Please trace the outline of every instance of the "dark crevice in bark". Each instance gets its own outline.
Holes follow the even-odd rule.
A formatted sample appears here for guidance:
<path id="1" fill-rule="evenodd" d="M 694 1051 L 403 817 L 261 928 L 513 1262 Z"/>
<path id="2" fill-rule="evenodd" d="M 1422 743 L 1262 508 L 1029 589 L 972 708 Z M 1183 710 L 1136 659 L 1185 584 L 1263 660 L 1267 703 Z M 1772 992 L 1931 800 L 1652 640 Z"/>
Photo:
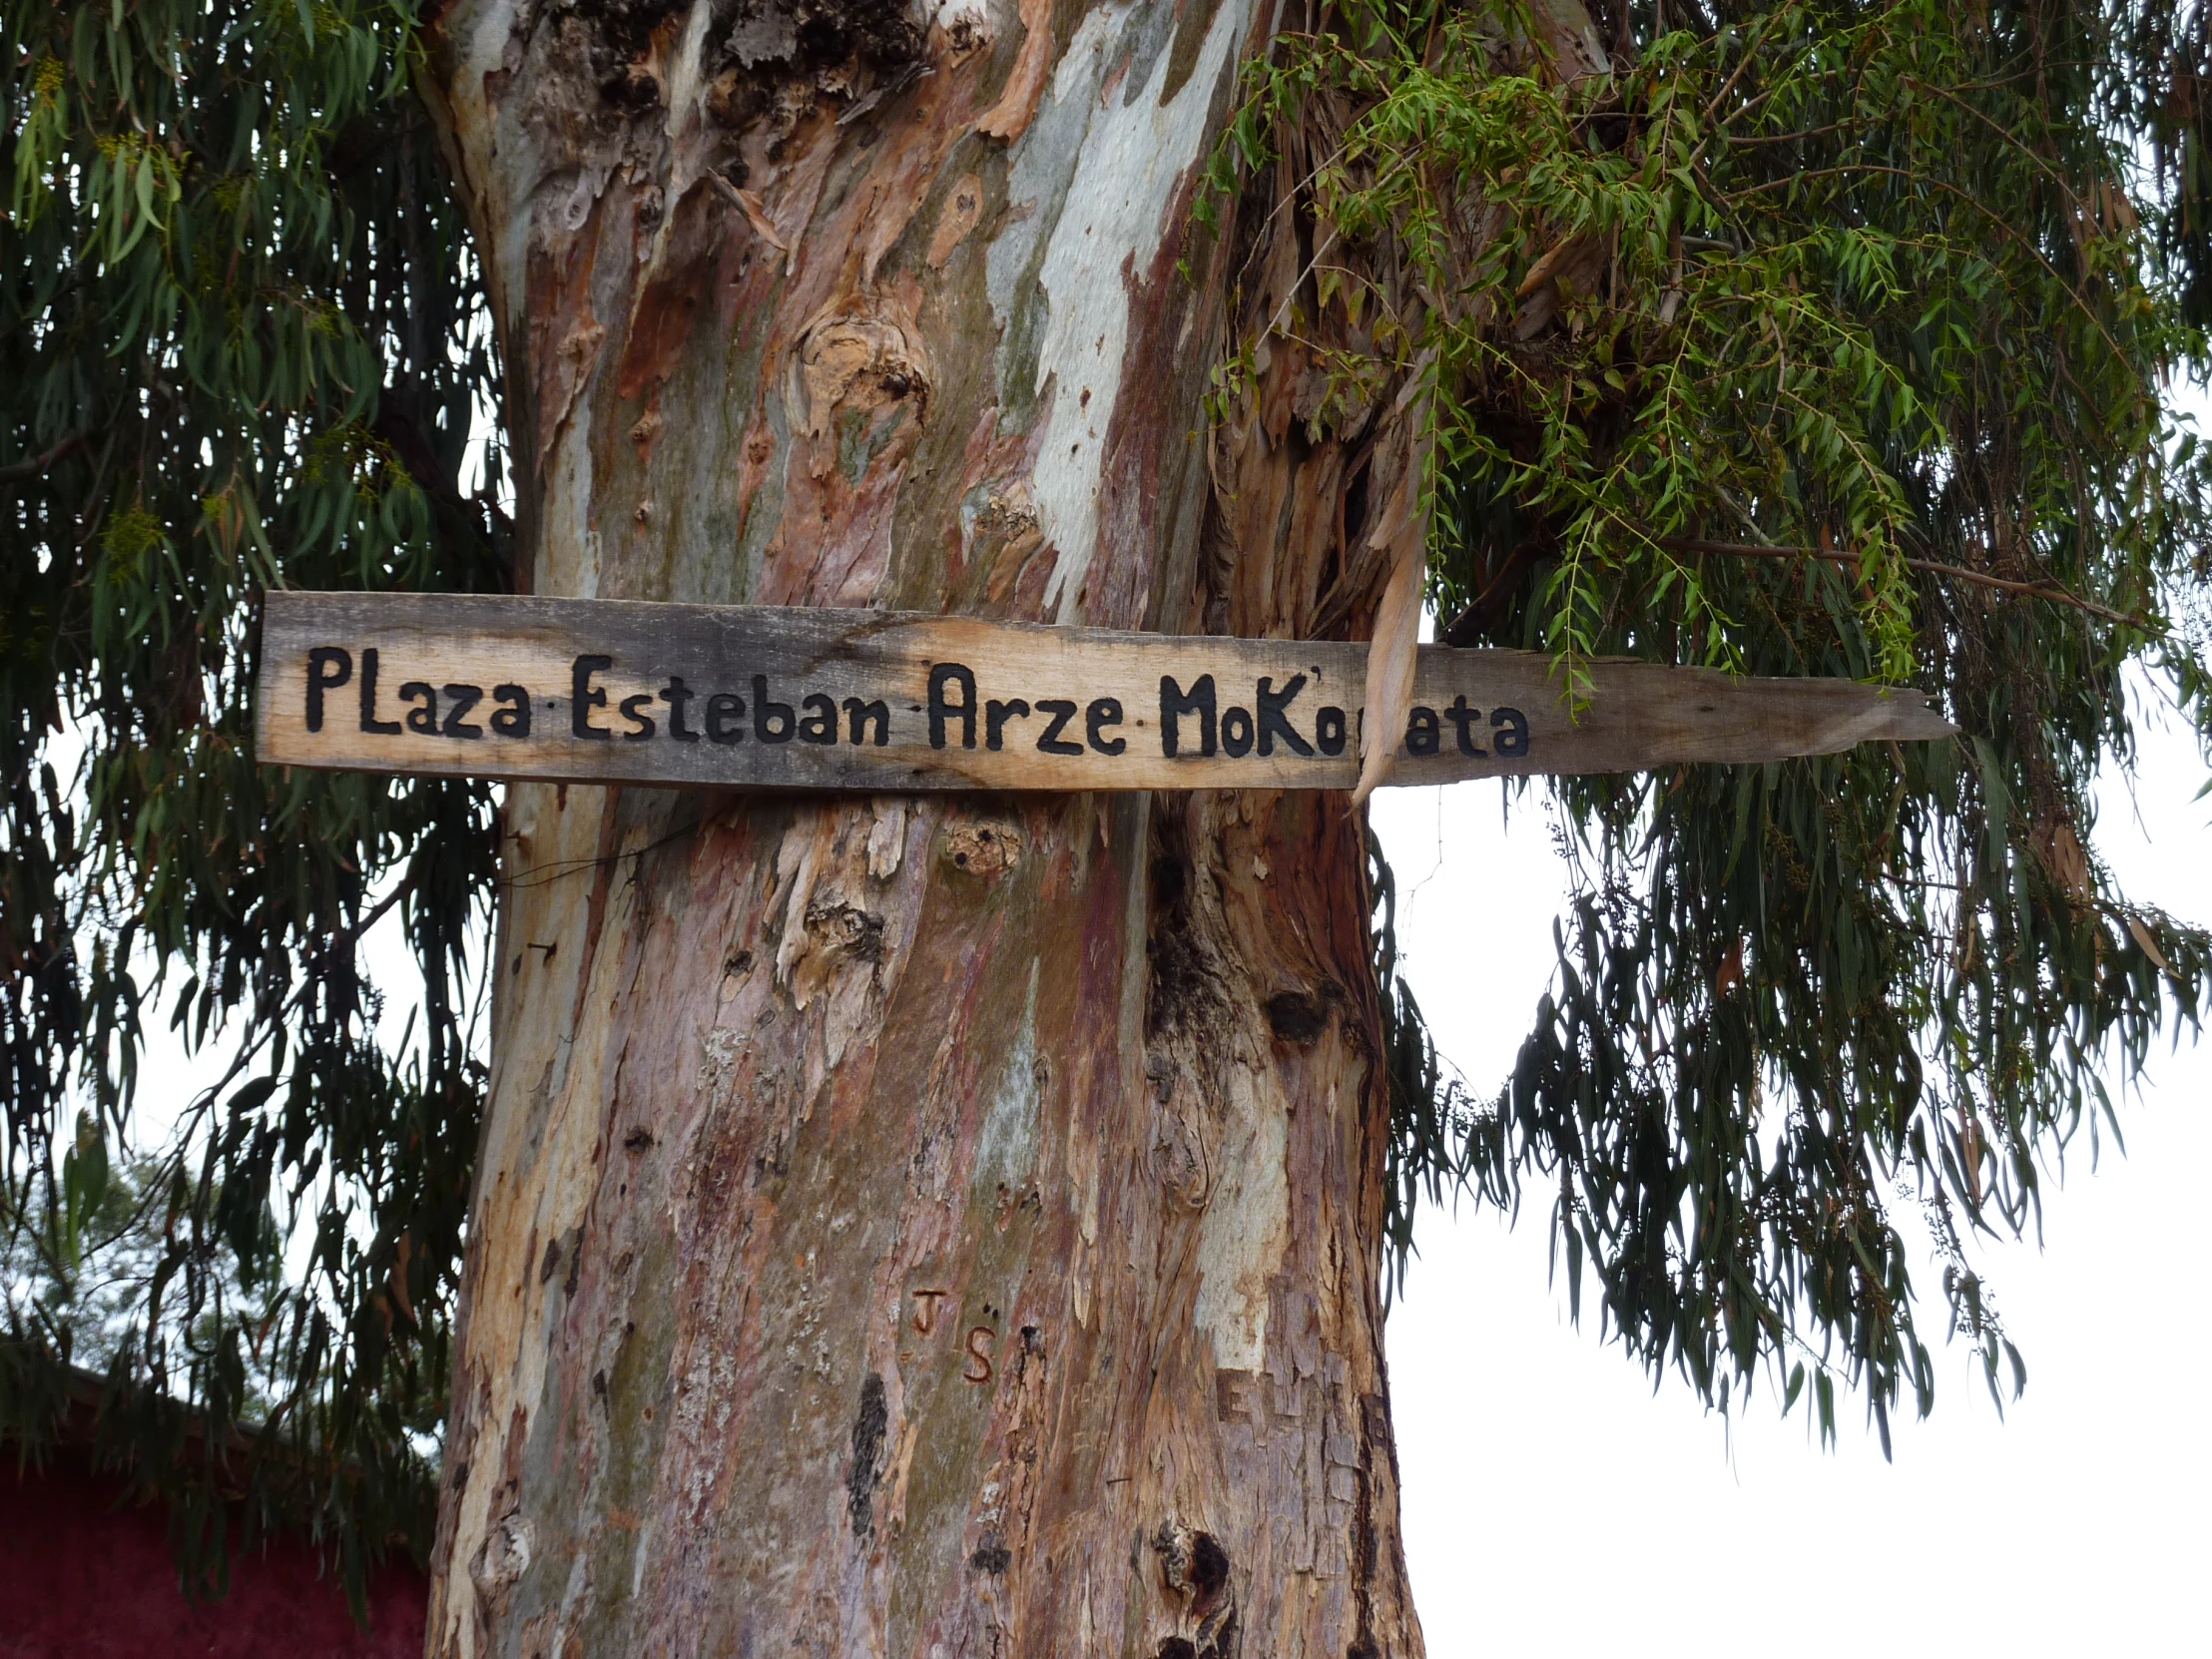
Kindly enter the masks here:
<path id="1" fill-rule="evenodd" d="M 1325 985 L 1319 993 L 1297 990 L 1280 992 L 1268 999 L 1266 1009 L 1271 1027 L 1277 1037 L 1302 1046 L 1314 1042 L 1327 1030 L 1330 1018 L 1330 1004 L 1342 997 L 1335 985 Z"/>
<path id="2" fill-rule="evenodd" d="M 865 1539 L 872 1530 L 872 1500 L 879 1478 L 888 1417 L 885 1389 L 881 1375 L 870 1372 L 862 1383 L 858 1409 L 851 1432 L 851 1463 L 847 1478 L 848 1510 L 854 1539 Z"/>
<path id="3" fill-rule="evenodd" d="M 1381 1394 L 1364 1394 L 1359 1401 L 1360 1460 L 1355 1471 L 1356 1489 L 1354 1551 L 1354 1591 L 1358 1633 L 1348 1652 L 1348 1659 L 1381 1659 L 1381 1650 L 1373 1636 L 1375 1587 L 1384 1545 L 1382 1533 L 1376 1523 L 1376 1464 L 1387 1464 L 1392 1492 L 1397 1489 L 1397 1467 L 1386 1399 Z M 1387 1539 L 1397 1577 L 1402 1578 L 1404 1569 L 1394 1529 Z"/>
<path id="4" fill-rule="evenodd" d="M 718 0 L 708 26 L 705 59 L 709 80 L 705 107 L 719 125 L 736 132 L 775 112 L 782 89 L 811 86 L 845 96 L 855 108 L 910 78 L 922 59 L 924 31 L 907 0 Z M 556 26 L 571 18 L 588 32 L 590 72 L 602 103 L 627 116 L 643 115 L 664 105 L 663 61 L 689 10 L 685 0 L 568 0 L 548 10 Z"/>
<path id="5" fill-rule="evenodd" d="M 1355 545 L 1364 538 L 1368 530 L 1369 494 L 1372 475 L 1373 448 L 1369 445 L 1353 465 L 1344 493 L 1342 514 L 1343 530 L 1339 545 L 1340 551 Z M 1333 578 L 1338 572 L 1333 570 L 1329 573 Z"/>
<path id="6" fill-rule="evenodd" d="M 1191 1539 L 1190 1563 L 1186 1576 L 1194 1598 L 1194 1611 L 1206 1612 L 1211 1610 L 1227 1583 L 1229 1574 L 1229 1558 L 1222 1546 L 1210 1533 L 1198 1532 Z"/>
<path id="7" fill-rule="evenodd" d="M 1230 1023 L 1227 988 L 1217 953 L 1196 910 L 1192 887 L 1195 853 L 1190 841 L 1187 800 L 1162 800 L 1152 815 L 1154 855 L 1150 867 L 1151 920 L 1148 945 L 1151 967 L 1146 1024 L 1147 1038 L 1156 1038 L 1184 1030 L 1199 1032 L 1226 1030 Z"/>
<path id="8" fill-rule="evenodd" d="M 1170 1636 L 1159 1645 L 1158 1655 L 1181 1654 L 1193 1659 L 1232 1659 L 1240 1647 L 1236 1600 L 1231 1580 L 1231 1562 L 1227 1550 L 1212 1533 L 1164 1522 L 1152 1544 L 1161 1557 L 1164 1588 L 1184 1603 L 1184 1617 L 1196 1624 L 1192 1637 Z"/>

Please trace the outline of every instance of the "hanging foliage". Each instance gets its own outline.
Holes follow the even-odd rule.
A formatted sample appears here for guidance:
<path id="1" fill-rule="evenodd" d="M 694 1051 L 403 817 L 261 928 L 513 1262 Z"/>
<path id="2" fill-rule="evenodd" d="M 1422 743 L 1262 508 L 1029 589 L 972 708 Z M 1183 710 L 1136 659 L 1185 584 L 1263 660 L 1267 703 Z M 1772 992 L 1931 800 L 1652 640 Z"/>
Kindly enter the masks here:
<path id="1" fill-rule="evenodd" d="M 1903 1388 L 1925 1413 L 1935 1386 L 1897 1207 L 1925 1210 L 1953 1330 L 1978 1347 L 1993 1391 L 2024 1377 L 1970 1256 L 1974 1237 L 2032 1227 L 2043 1176 L 2085 1124 L 2093 1137 L 2166 1021 L 2198 1018 L 2212 956 L 2205 933 L 2124 900 L 2093 855 L 2091 785 L 2101 761 L 2133 754 L 2122 669 L 2138 663 L 2208 727 L 2205 457 L 2173 405 L 2177 377 L 2201 370 L 2202 19 L 2075 4 L 1909 4 L 1597 8 L 1580 30 L 1562 9 L 1345 3 L 1260 65 L 1212 176 L 1217 200 L 1247 199 L 1297 157 L 1288 207 L 1309 224 L 1310 305 L 1275 322 L 1329 366 L 1309 423 L 1317 433 L 1389 374 L 1425 375 L 1435 447 L 1429 587 L 1445 639 L 1549 650 L 1571 703 L 1585 662 L 1606 655 L 1925 686 L 1966 734 L 1953 745 L 1556 785 L 1579 858 L 1554 984 L 1500 1099 L 1483 1107 L 1443 1077 L 1407 991 L 1388 996 L 1399 1104 L 1393 1241 L 1402 1254 L 1414 1197 L 1456 1182 L 1508 1207 L 1539 1184 L 1575 1305 L 1592 1286 L 1606 1328 L 1721 1406 L 1766 1361 L 1787 1403 L 1805 1387 L 1828 1433 L 1839 1380 L 1860 1387 L 1884 1439 Z M 1268 339 L 1239 340 L 1217 393 L 1233 409 Z"/>
<path id="2" fill-rule="evenodd" d="M 338 1546 L 356 1593 L 365 1554 L 423 1525 L 428 1440 L 443 1414 L 446 1326 L 483 1079 L 470 1045 L 471 992 L 494 860 L 488 791 L 470 784 L 276 774 L 255 765 L 250 723 L 258 599 L 270 586 L 479 588 L 505 581 L 498 455 L 466 453 L 495 387 L 477 274 L 427 125 L 407 91 L 410 9 L 380 0 L 143 0 L 113 6 L 10 0 L 0 18 L 12 184 L 0 236 L 0 505 L 9 550 L 0 564 L 0 1008 L 7 1138 L 0 1216 L 11 1266 L 0 1430 L 37 1442 L 58 1363 L 90 1364 L 111 1379 L 110 1433 L 143 1479 L 176 1495 L 188 1573 L 217 1588 L 227 1557 L 219 1489 L 247 1489 L 257 1525 L 279 1487 Z M 159 1021 L 221 1074 L 195 1090 L 140 1070 L 142 1043 Z M 408 984 L 372 985 L 360 955 L 365 934 L 388 914 L 403 937 Z M 227 1471 L 207 1466 L 242 1412 L 263 1429 Z"/>

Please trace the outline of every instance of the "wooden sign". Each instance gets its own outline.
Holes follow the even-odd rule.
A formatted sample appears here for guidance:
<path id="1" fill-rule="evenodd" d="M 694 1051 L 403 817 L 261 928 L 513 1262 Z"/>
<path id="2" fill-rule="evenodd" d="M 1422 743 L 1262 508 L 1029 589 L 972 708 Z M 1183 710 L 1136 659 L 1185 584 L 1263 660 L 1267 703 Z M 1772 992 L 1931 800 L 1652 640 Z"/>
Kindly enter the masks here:
<path id="1" fill-rule="evenodd" d="M 1365 645 L 1152 635 L 883 612 L 484 596 L 271 593 L 267 596 L 257 731 L 262 761 L 301 767 L 600 783 L 905 791 L 948 789 L 1085 791 L 1214 788 L 1351 789 L 1358 778 Z M 1914 693 L 1819 679 L 1751 679 L 1631 662 L 1592 663 L 1590 705 L 1573 715 L 1543 654 L 1424 647 L 1392 783 L 1407 786 L 1502 775 L 1625 772 L 1688 762 L 1753 762 L 1843 751 L 1864 741 L 1940 739 L 1954 730 Z"/>

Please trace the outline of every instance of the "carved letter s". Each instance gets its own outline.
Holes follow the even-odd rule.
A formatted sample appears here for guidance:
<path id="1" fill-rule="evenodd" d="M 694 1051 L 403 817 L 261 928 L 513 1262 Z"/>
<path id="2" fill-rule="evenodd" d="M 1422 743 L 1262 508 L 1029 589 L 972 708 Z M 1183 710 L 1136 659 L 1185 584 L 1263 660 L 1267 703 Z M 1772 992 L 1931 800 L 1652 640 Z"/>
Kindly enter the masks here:
<path id="1" fill-rule="evenodd" d="M 993 1375 L 992 1362 L 987 1352 L 978 1345 L 978 1338 L 987 1342 L 996 1335 L 988 1326 L 977 1326 L 968 1331 L 965 1349 L 973 1364 L 963 1369 L 962 1376 L 965 1381 L 979 1384 L 988 1382 Z"/>

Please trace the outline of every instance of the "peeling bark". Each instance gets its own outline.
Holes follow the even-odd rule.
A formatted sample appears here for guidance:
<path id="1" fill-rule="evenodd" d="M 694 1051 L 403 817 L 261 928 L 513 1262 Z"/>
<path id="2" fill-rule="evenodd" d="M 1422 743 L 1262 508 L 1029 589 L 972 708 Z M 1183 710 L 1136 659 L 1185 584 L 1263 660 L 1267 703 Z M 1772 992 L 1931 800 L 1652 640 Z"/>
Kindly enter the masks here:
<path id="1" fill-rule="evenodd" d="M 508 795 L 491 1093 L 466 1271 L 428 1650 L 434 1655 L 834 1654 L 1419 1655 L 1400 1553 L 1379 1287 L 1385 1104 L 1368 945 L 1361 828 L 1342 797 L 1243 795 L 838 801 L 526 786 Z M 1369 626 L 1385 575 L 1362 517 L 1396 484 L 1406 444 L 1384 408 L 1309 431 L 1291 351 L 1265 369 L 1250 417 L 1209 442 L 1200 398 L 1229 328 L 1303 279 L 1299 213 L 1208 245 L 1187 235 L 1196 173 L 1229 108 L 1237 65 L 1274 24 L 1261 0 L 940 7 L 923 21 L 875 0 L 457 0 L 436 21 L 431 79 L 489 271 L 510 384 L 525 586 L 543 594 L 891 607 L 1164 630 L 1352 638 Z"/>

